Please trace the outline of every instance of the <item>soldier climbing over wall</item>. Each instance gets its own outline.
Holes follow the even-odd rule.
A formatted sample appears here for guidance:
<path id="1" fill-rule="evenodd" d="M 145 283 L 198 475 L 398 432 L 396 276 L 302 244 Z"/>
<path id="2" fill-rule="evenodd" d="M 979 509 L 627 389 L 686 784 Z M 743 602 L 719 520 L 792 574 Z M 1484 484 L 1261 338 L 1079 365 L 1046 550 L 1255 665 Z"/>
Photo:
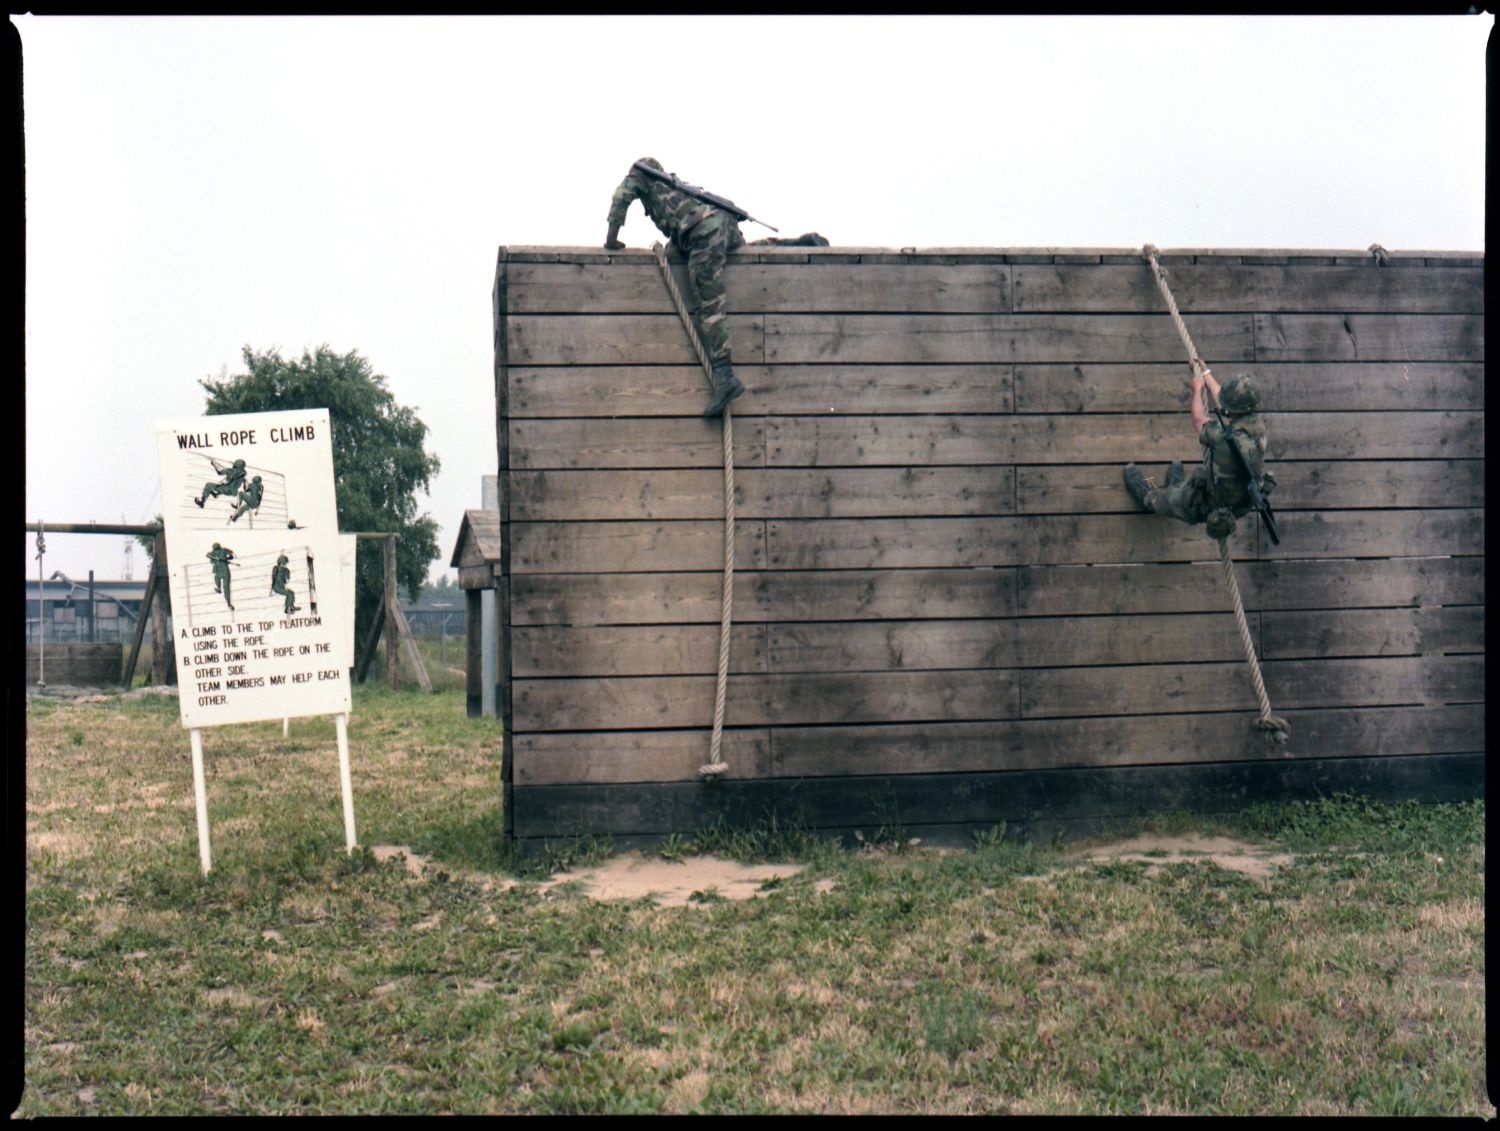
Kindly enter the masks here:
<path id="1" fill-rule="evenodd" d="M 261 476 L 257 475 L 252 478 L 249 484 L 242 488 L 236 498 L 238 506 L 230 520 L 234 522 L 246 512 L 258 509 L 262 501 L 264 489 Z"/>
<path id="2" fill-rule="evenodd" d="M 1248 468 L 1263 496 L 1269 495 L 1275 487 L 1274 477 L 1264 466 L 1266 427 L 1258 415 L 1259 393 L 1250 375 L 1234 376 L 1222 389 L 1200 357 L 1192 358 L 1191 417 L 1204 452 L 1201 464 L 1186 476 L 1181 460 L 1170 463 L 1164 486 L 1158 487 L 1131 462 L 1124 468 L 1124 480 L 1132 496 L 1145 510 L 1179 519 L 1188 524 L 1206 523 L 1206 532 L 1215 539 L 1226 539 L 1235 531 L 1235 519 L 1257 508 L 1243 469 Z M 1227 417 L 1223 425 L 1211 416 L 1205 397 L 1210 395 Z M 1244 458 L 1243 468 L 1229 445 L 1233 444 Z"/>
<path id="3" fill-rule="evenodd" d="M 744 386 L 732 371 L 723 273 L 728 253 L 744 245 L 736 214 L 686 190 L 695 188 L 676 181 L 655 158 L 645 157 L 635 162 L 614 193 L 607 219 L 606 250 L 621 250 L 626 246 L 617 237 L 631 202 L 639 198 L 651 222 L 686 256 L 689 277 L 697 304 L 692 313 L 695 326 L 711 363 L 712 393 L 704 416 L 717 416 L 729 402 L 742 393 Z"/>

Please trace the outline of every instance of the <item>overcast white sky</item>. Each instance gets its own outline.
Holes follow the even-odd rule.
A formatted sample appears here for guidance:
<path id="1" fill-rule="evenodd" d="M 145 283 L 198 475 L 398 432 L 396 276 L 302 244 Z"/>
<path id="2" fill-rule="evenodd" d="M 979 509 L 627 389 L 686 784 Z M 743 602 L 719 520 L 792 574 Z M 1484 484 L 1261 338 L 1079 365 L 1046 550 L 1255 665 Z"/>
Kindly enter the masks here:
<path id="1" fill-rule="evenodd" d="M 358 350 L 431 428 L 428 447 L 444 464 L 425 508 L 442 524 L 443 573 L 464 508 L 480 505 L 480 476 L 494 472 L 490 294 L 498 245 L 600 245 L 610 194 L 632 160 L 646 153 L 792 234 L 816 228 L 836 244 L 888 246 L 1222 247 L 1483 250 L 1486 14 L 1472 17 L 910 17 L 12 18 L 23 39 L 27 185 L 26 519 L 144 523 L 160 509 L 155 422 L 203 412 L 202 377 L 242 371 L 241 346 Z M 124 537 L 48 535 L 45 567 L 80 579 L 123 576 Z M 650 247 L 657 234 L 636 204 L 621 234 L 630 247 Z M 25 571 L 36 576 L 34 533 L 25 534 Z"/>

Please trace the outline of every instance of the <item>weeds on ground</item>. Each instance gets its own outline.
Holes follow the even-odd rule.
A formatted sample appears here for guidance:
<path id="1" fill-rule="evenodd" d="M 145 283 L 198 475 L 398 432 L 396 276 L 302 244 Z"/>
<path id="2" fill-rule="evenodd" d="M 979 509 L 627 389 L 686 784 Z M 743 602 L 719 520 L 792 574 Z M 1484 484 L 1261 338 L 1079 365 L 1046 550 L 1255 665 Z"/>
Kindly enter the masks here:
<path id="1" fill-rule="evenodd" d="M 332 723 L 258 724 L 206 738 L 216 868 L 199 876 L 185 735 L 165 704 L 120 700 L 29 708 L 24 1115 L 766 1112 L 1494 1115 L 1485 1090 L 1483 806 L 1379 806 L 1350 797 L 1249 811 L 1237 833 L 1294 856 L 1263 878 L 1206 860 L 1088 861 L 991 830 L 965 852 L 861 852 L 772 821 L 751 829 L 712 828 L 669 842 L 669 853 L 799 861 L 803 872 L 741 902 L 705 887 L 686 908 L 545 892 L 499 843 L 498 724 L 463 717 L 462 695 L 358 690 L 350 732 L 361 843 L 405 844 L 430 859 L 420 877 L 367 851 L 344 853 Z M 546 865 L 599 863 L 610 846 L 583 837 L 558 843 Z"/>

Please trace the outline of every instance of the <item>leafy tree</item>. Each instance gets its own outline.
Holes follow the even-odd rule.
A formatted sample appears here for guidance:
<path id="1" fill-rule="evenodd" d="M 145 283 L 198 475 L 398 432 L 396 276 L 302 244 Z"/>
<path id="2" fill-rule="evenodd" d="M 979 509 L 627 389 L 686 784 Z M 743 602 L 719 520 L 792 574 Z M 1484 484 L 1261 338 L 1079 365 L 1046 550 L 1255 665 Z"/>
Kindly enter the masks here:
<path id="1" fill-rule="evenodd" d="M 385 381 L 357 351 L 339 355 L 324 345 L 296 360 L 284 360 L 277 349 L 254 351 L 247 344 L 242 351 L 247 373 L 200 380 L 208 396 L 206 413 L 216 415 L 326 407 L 330 415 L 339 527 L 344 532 L 397 532 L 397 579 L 414 602 L 426 579 L 429 563 L 438 556 L 437 522 L 427 514 L 418 514 L 417 489 L 426 493 L 440 466 L 439 458 L 427 454 L 423 445 L 428 429 L 412 409 L 396 403 Z M 383 593 L 383 552 L 375 540 L 360 540 L 357 557 L 356 632 L 360 643 L 366 638 Z"/>

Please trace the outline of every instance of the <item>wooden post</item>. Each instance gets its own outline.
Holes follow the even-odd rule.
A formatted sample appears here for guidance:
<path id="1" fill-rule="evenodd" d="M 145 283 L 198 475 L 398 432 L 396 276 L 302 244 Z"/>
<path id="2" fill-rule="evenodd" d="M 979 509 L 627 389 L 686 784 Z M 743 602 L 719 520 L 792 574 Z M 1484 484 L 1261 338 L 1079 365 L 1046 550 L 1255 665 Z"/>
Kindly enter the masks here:
<path id="1" fill-rule="evenodd" d="M 400 607 L 396 567 L 396 535 L 389 535 L 383 540 L 384 588 L 382 609 L 386 643 L 386 676 L 388 684 L 393 690 L 399 687 L 399 652 L 403 650 L 415 678 L 424 691 L 431 692 L 432 685 L 424 663 L 418 651 L 408 623 Z"/>
<path id="2" fill-rule="evenodd" d="M 136 666 L 146 627 L 155 596 L 158 576 L 153 564 L 149 571 L 145 593 L 138 612 L 130 650 L 122 678 L 123 685 L 128 689 L 132 684 Z"/>
<path id="3" fill-rule="evenodd" d="M 178 682 L 175 667 L 175 650 L 167 623 L 167 618 L 170 608 L 165 536 L 159 532 L 153 539 L 153 568 L 155 587 L 155 600 L 151 605 L 153 647 L 152 668 L 152 683 L 158 686 L 175 686 Z"/>
<path id="4" fill-rule="evenodd" d="M 353 802 L 351 768 L 347 729 L 348 715 L 341 713 L 336 716 L 336 733 L 341 791 L 346 837 L 346 852 L 352 854 L 357 842 Z"/>
<path id="5" fill-rule="evenodd" d="M 201 733 L 200 728 L 190 728 L 190 746 L 194 788 L 195 808 L 199 843 L 201 871 L 206 877 L 212 868 L 212 861 L 206 792 L 206 780 Z"/>
<path id="6" fill-rule="evenodd" d="M 392 610 L 396 608 L 397 595 L 396 547 L 394 538 L 385 538 L 383 542 L 384 583 L 383 596 L 386 650 L 385 673 L 388 686 L 393 689 L 399 688 L 399 655 Z"/>
<path id="7" fill-rule="evenodd" d="M 361 683 L 365 681 L 379 639 L 385 622 L 385 604 L 383 600 L 376 612 L 368 635 L 356 666 L 355 680 Z"/>
<path id="8" fill-rule="evenodd" d="M 466 711 L 469 718 L 479 717 L 483 714 L 482 669 L 483 637 L 482 590 L 465 590 L 466 612 L 465 618 L 466 636 L 465 662 L 466 684 Z"/>

